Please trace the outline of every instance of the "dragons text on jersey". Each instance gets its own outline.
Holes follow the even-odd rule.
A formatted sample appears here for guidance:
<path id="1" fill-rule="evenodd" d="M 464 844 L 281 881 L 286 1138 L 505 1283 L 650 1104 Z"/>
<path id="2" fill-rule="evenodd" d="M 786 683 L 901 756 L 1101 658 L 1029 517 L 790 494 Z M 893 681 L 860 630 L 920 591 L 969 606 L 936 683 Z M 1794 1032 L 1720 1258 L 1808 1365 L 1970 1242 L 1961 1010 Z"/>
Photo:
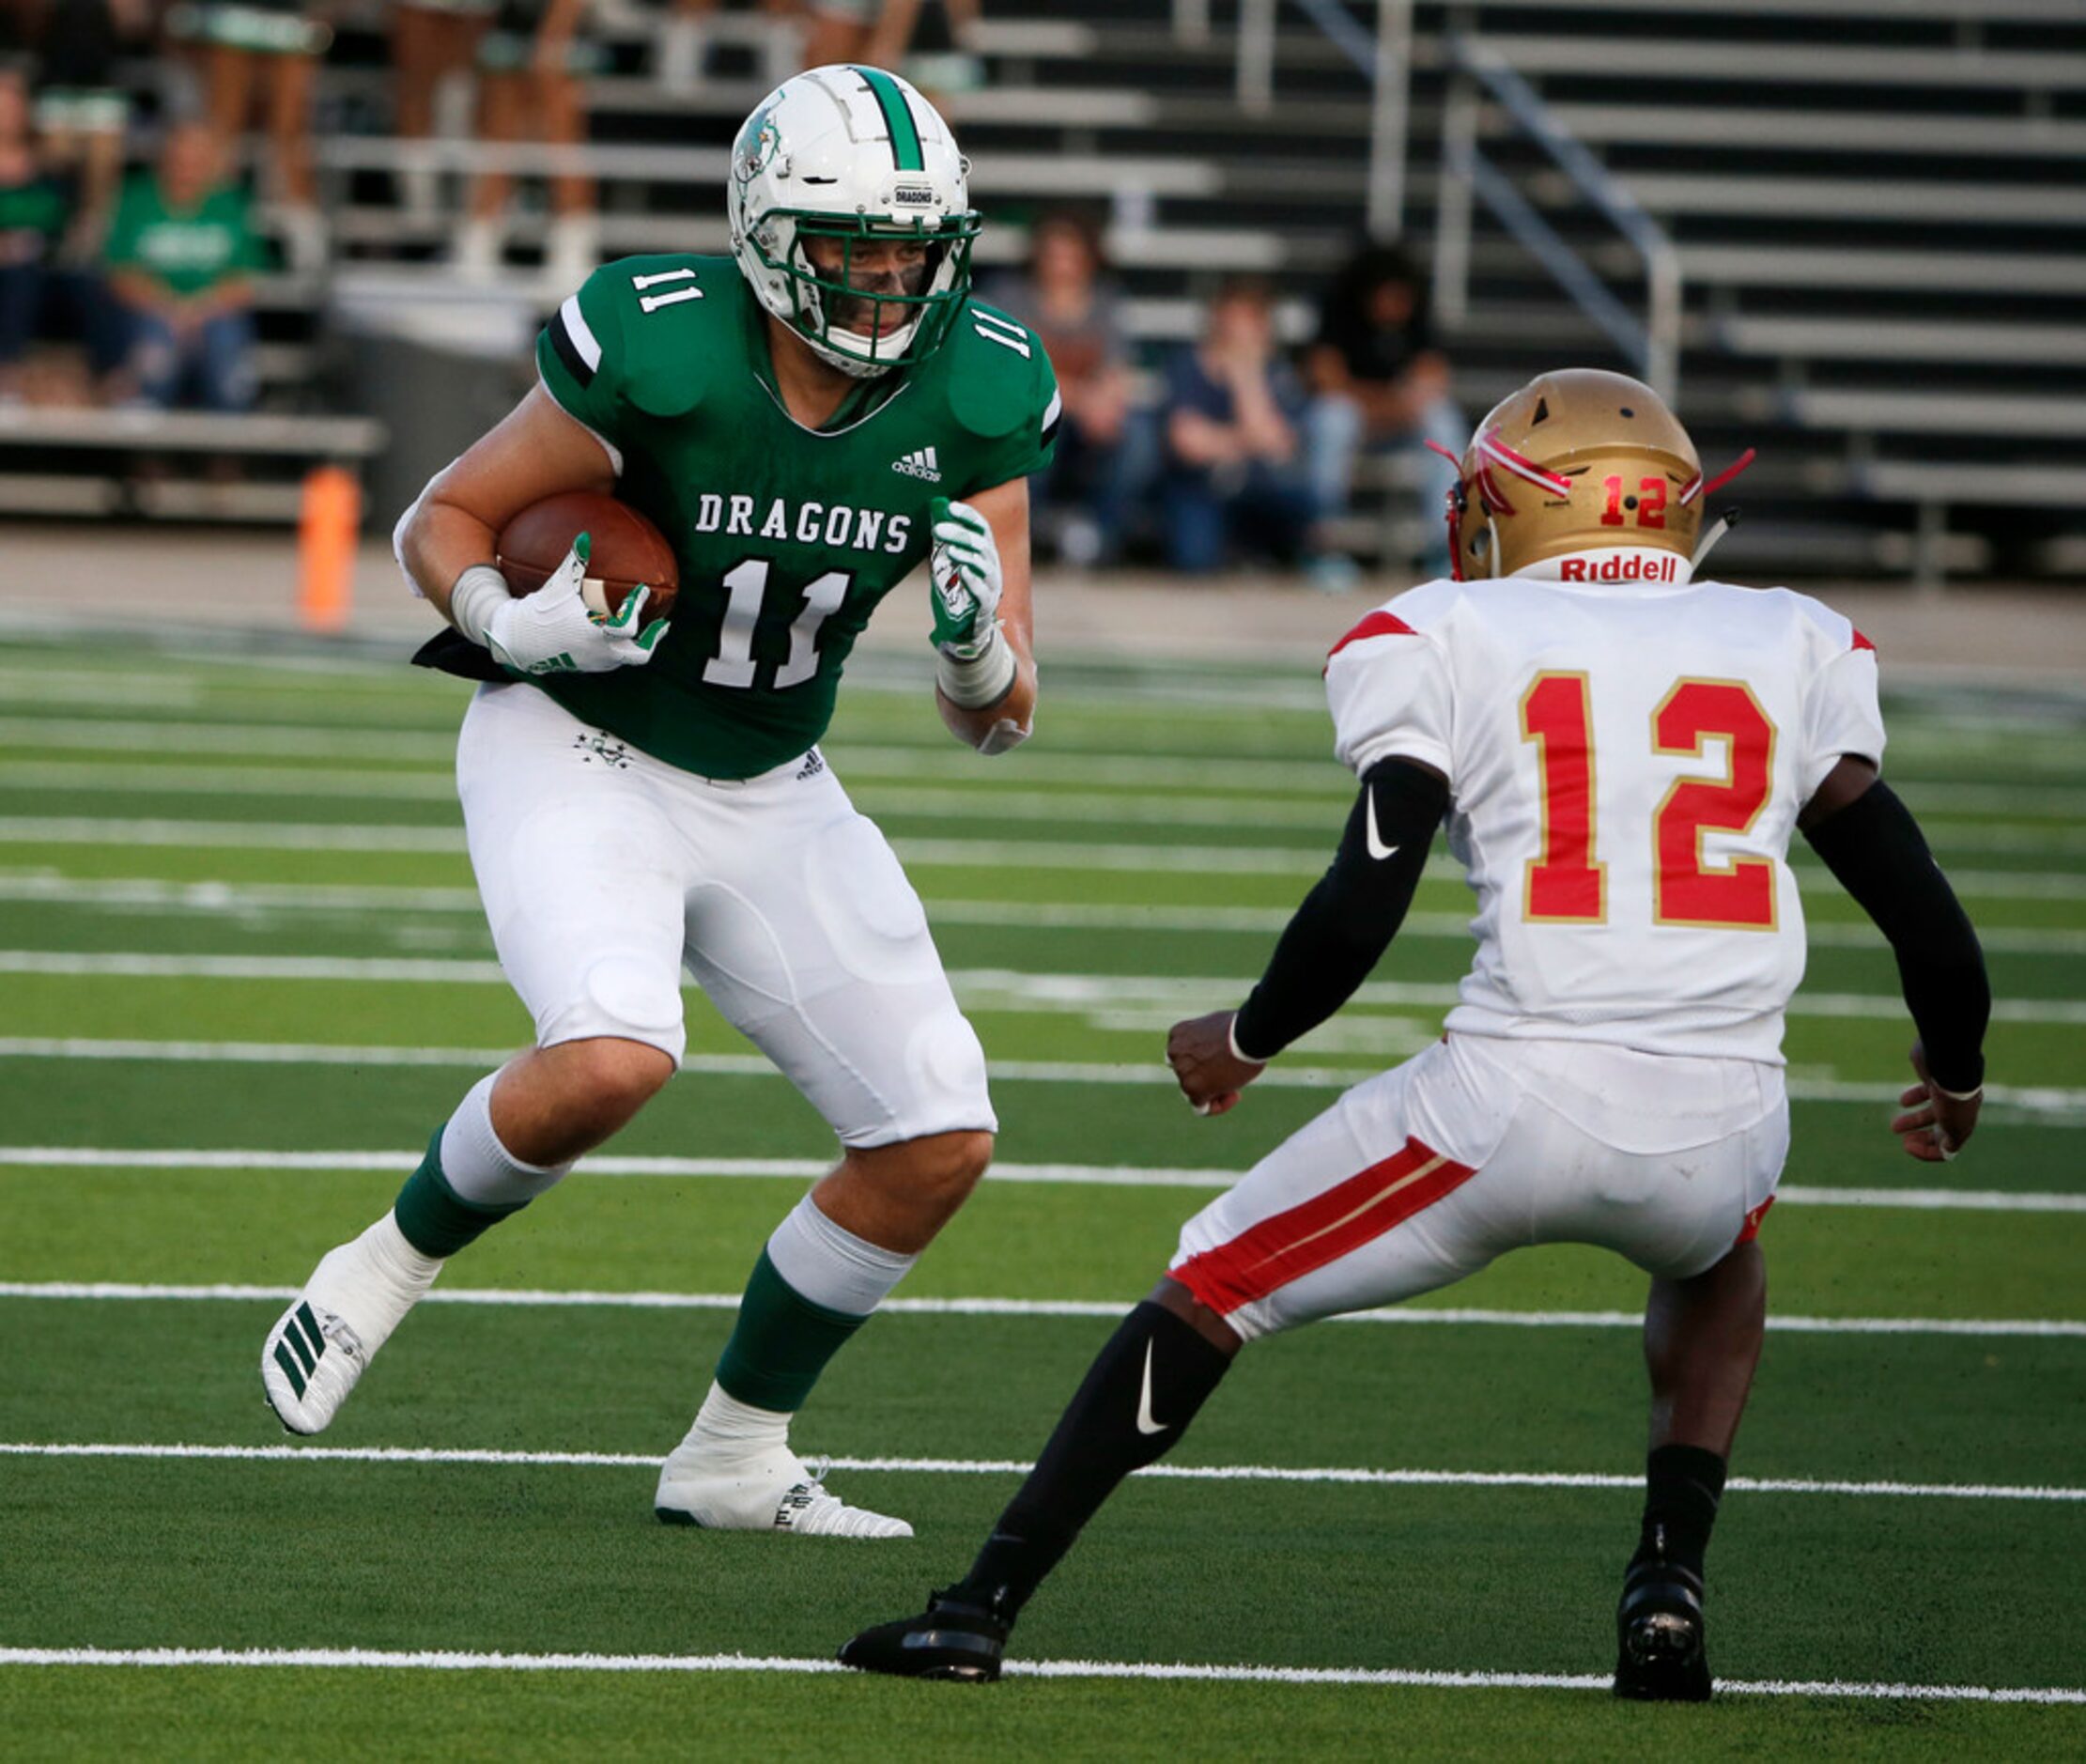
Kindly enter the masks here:
<path id="1" fill-rule="evenodd" d="M 549 678 L 536 683 L 581 719 L 681 767 L 711 778 L 749 778 L 803 754 L 826 731 L 844 660 L 877 603 L 927 555 L 930 503 L 936 494 L 964 498 L 1033 472 L 1047 462 L 1060 408 L 1054 375 L 1031 333 L 973 301 L 938 350 L 903 372 L 861 384 L 825 427 L 808 430 L 790 416 L 773 388 L 764 315 L 731 258 L 667 255 L 606 265 L 555 315 L 538 341 L 537 364 L 550 395 L 601 440 L 617 470 L 616 494 L 649 517 L 676 549 L 682 593 L 667 635 L 648 668 Z"/>

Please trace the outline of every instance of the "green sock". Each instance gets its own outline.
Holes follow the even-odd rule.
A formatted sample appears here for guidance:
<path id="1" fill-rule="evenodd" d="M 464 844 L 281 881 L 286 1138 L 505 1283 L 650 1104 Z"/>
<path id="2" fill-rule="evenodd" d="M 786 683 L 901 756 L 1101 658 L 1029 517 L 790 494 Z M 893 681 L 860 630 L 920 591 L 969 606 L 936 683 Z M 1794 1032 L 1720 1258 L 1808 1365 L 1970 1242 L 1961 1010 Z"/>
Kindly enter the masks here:
<path id="1" fill-rule="evenodd" d="M 445 1128 L 437 1128 L 421 1163 L 407 1180 L 395 1201 L 394 1210 L 401 1232 L 415 1248 L 428 1256 L 445 1258 L 470 1244 L 494 1225 L 528 1204 L 493 1205 L 469 1201 L 456 1195 L 442 1171 L 439 1153 Z"/>
<path id="2" fill-rule="evenodd" d="M 717 1369 L 717 1382 L 734 1400 L 767 1410 L 792 1414 L 800 1408 L 830 1358 L 868 1318 L 832 1310 L 802 1296 L 780 1277 L 764 1246 L 749 1280 L 733 1333 Z"/>

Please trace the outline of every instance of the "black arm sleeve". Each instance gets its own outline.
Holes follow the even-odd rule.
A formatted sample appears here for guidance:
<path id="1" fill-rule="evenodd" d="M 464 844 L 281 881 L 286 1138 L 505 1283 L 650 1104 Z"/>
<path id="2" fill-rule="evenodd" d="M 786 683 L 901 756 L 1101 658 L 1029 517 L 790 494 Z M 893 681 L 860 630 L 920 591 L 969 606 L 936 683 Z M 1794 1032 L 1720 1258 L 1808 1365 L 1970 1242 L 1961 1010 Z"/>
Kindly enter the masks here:
<path id="1" fill-rule="evenodd" d="M 1373 968 L 1405 917 L 1449 797 L 1442 778 L 1408 761 L 1382 760 L 1366 774 L 1334 862 L 1306 898 L 1280 937 L 1266 971 L 1239 1013 L 1232 1030 L 1239 1051 L 1255 1060 L 1269 1059 L 1338 1011 Z"/>
<path id="2" fill-rule="evenodd" d="M 1805 831 L 1808 842 L 1845 889 L 1877 923 L 1896 955 L 1903 992 L 1936 1084 L 1958 1093 L 1975 1090 L 1985 1077 L 1982 1044 L 1990 1012 L 1989 987 L 1976 934 L 1945 877 L 1935 862 L 1912 814 L 1880 779 L 1853 802 Z"/>

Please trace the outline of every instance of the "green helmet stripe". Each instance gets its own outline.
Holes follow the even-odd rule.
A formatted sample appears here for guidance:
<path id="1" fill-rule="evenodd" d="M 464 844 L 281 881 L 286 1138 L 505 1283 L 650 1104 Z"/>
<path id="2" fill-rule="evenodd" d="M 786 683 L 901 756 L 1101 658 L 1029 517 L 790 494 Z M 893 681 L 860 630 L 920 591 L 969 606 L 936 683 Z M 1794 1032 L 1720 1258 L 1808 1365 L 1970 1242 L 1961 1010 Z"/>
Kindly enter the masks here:
<path id="1" fill-rule="evenodd" d="M 886 120 L 897 169 L 917 171 L 925 169 L 920 141 L 906 98 L 888 73 L 873 68 L 857 66 L 856 70 L 879 102 Z"/>

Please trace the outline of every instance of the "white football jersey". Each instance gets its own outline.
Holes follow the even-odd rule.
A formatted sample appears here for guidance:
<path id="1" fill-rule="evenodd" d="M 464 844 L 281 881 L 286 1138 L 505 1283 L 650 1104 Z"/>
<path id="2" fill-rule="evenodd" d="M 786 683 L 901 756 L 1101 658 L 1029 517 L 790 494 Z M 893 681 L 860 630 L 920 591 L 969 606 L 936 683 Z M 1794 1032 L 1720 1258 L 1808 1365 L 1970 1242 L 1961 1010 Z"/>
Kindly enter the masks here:
<path id="1" fill-rule="evenodd" d="M 1844 617 L 1805 595 L 1718 583 L 1573 582 L 1523 578 L 1423 584 L 1365 617 L 1332 652 L 1325 673 L 1339 758 L 1359 775 L 1383 758 L 1405 757 L 1442 771 L 1452 794 L 1448 843 L 1477 896 L 1477 955 L 1446 1024 L 1457 1033 L 1601 1041 L 1658 1053 L 1733 1057 L 1780 1064 L 1784 1008 L 1804 973 L 1805 939 L 1797 887 L 1785 857 L 1799 812 L 1843 754 L 1880 761 L 1884 745 L 1874 648 Z"/>

